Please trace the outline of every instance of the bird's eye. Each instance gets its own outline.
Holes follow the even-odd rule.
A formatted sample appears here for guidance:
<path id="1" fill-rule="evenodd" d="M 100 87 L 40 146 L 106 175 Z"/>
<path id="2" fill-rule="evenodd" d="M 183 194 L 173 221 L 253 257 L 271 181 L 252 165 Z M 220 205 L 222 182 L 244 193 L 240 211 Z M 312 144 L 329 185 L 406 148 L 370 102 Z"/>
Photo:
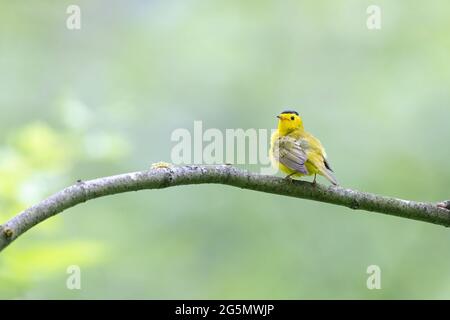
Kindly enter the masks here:
<path id="1" fill-rule="evenodd" d="M 293 117 L 292 115 L 290 119 L 293 121 L 295 119 L 294 115 Z"/>

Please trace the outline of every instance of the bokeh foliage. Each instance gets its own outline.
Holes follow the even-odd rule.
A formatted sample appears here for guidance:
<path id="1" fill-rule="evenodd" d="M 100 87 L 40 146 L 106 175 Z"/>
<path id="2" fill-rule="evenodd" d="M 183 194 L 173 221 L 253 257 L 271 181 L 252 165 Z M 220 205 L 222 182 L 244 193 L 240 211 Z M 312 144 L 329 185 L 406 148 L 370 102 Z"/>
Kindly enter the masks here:
<path id="1" fill-rule="evenodd" d="M 382 30 L 370 32 L 366 27 L 367 1 L 94 1 L 45 1 L 0 1 L 0 217 L 3 222 L 14 214 L 75 181 L 148 168 L 153 161 L 170 161 L 170 133 L 177 128 L 192 128 L 193 120 L 202 120 L 205 128 L 273 128 L 276 113 L 287 107 L 299 110 L 309 130 L 322 139 L 341 184 L 352 188 L 416 200 L 437 201 L 450 198 L 449 138 L 450 94 L 449 1 L 377 1 L 382 10 Z M 340 207 L 218 186 L 190 186 L 158 191 L 147 191 L 99 199 L 79 206 L 49 220 L 26 234 L 0 255 L 0 298 L 425 298 L 450 298 L 450 268 L 449 231 L 441 227 L 382 215 L 354 212 Z M 82 10 L 82 30 L 72 32 L 65 27 L 67 5 L 78 4 Z M 82 268 L 82 291 L 66 290 L 66 267 L 75 264 Z M 366 287 L 366 268 L 375 263 L 382 269 L 382 290 L 369 291 Z"/>

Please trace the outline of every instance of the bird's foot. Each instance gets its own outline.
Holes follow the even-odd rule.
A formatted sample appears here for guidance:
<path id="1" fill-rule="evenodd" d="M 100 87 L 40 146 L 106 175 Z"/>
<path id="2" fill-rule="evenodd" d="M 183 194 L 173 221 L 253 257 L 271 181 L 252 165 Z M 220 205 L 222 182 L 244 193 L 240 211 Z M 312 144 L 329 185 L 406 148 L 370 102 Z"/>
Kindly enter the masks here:
<path id="1" fill-rule="evenodd" d="M 289 182 L 292 183 L 293 183 L 294 179 L 292 179 L 292 176 L 296 173 L 292 173 L 290 174 L 285 177 L 284 176 L 284 180 Z"/>

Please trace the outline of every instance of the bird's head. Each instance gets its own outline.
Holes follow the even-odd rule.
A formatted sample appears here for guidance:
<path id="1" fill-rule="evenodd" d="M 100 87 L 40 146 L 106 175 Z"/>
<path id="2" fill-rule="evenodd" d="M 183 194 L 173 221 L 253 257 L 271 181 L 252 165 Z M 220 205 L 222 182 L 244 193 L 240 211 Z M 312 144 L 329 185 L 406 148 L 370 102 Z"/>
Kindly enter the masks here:
<path id="1" fill-rule="evenodd" d="M 284 111 L 278 115 L 277 118 L 279 119 L 278 124 L 278 129 L 281 135 L 284 135 L 289 133 L 296 129 L 300 129 L 299 128 L 303 129 L 303 123 L 301 118 L 298 113 L 299 112 L 293 111 Z"/>

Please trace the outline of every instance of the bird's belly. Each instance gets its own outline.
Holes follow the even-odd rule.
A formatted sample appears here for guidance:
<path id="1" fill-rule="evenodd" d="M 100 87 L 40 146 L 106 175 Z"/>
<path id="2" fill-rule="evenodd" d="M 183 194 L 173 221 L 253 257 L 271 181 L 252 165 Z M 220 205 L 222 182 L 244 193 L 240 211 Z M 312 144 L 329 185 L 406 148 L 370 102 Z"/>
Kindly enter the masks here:
<path id="1" fill-rule="evenodd" d="M 319 172 L 318 168 L 311 162 L 310 161 L 306 161 L 305 165 L 309 174 L 308 175 L 318 174 Z"/>

